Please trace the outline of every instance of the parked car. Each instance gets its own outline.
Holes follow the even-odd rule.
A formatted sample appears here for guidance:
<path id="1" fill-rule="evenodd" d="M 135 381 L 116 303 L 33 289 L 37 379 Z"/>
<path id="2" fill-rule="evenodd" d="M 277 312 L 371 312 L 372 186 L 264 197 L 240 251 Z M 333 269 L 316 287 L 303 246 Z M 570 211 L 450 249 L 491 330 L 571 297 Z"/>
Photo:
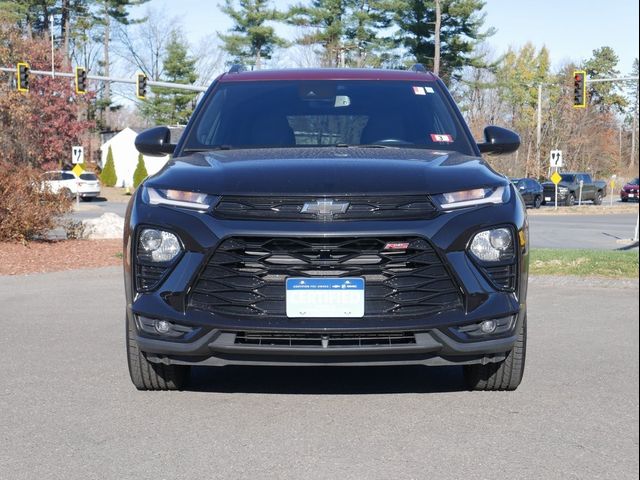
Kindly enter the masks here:
<path id="1" fill-rule="evenodd" d="M 132 382 L 140 390 L 180 389 L 188 379 L 191 365 L 462 365 L 469 388 L 481 390 L 514 390 L 523 378 L 526 343 L 526 298 L 529 256 L 526 210 L 513 185 L 484 161 L 480 152 L 497 154 L 513 152 L 521 145 L 519 135 L 497 126 L 486 127 L 484 143 L 476 143 L 443 82 L 422 67 L 411 70 L 336 69 L 229 72 L 216 79 L 195 110 L 177 146 L 171 143 L 169 128 L 155 127 L 136 136 L 136 148 L 145 155 L 173 155 L 163 170 L 147 178 L 132 196 L 125 221 L 124 257 L 128 367 Z"/>
<path id="2" fill-rule="evenodd" d="M 594 181 L 588 173 L 561 173 L 562 180 L 558 185 L 558 204 L 569 206 L 573 206 L 578 201 L 580 193 L 580 183 L 582 180 L 582 187 L 581 198 L 582 202 L 589 201 L 596 205 L 600 205 L 603 199 L 607 194 L 607 183 L 603 181 Z M 551 181 L 542 183 L 544 191 L 543 204 L 550 203 L 555 204 L 555 184 Z"/>
<path id="3" fill-rule="evenodd" d="M 62 192 L 70 198 L 75 197 L 78 192 L 80 197 L 83 201 L 88 201 L 100 195 L 101 191 L 100 183 L 98 178 L 94 173 L 88 172 L 84 172 L 78 177 L 71 171 L 60 170 L 46 172 L 43 176 L 43 188 L 47 188 L 54 193 Z"/>
<path id="4" fill-rule="evenodd" d="M 530 206 L 537 209 L 542 205 L 543 199 L 543 187 L 537 180 L 528 178 L 515 178 L 511 180 L 522 197 L 526 206 Z"/>
<path id="5" fill-rule="evenodd" d="M 623 187 L 620 192 L 620 198 L 622 202 L 626 202 L 630 200 L 634 200 L 638 201 L 639 197 L 639 180 L 640 180 L 637 176 L 636 178 L 632 180 Z"/>

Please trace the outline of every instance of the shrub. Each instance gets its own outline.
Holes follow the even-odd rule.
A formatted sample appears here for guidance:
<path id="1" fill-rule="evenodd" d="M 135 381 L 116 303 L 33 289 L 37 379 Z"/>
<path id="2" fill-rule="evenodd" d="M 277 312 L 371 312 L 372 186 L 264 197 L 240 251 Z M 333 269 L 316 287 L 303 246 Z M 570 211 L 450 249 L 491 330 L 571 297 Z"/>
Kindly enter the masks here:
<path id="1" fill-rule="evenodd" d="M 44 236 L 51 230 L 57 226 L 58 217 L 70 211 L 72 202 L 62 194 L 54 194 L 42 188 L 41 172 L 28 167 L 12 165 L 0 162 L 0 241 L 25 241 Z"/>
<path id="2" fill-rule="evenodd" d="M 116 185 L 117 181 L 117 177 L 115 167 L 111 146 L 109 146 L 106 162 L 100 176 L 102 183 L 106 186 L 112 187 Z"/>
<path id="3" fill-rule="evenodd" d="M 139 154 L 138 159 L 137 165 L 133 175 L 133 188 L 137 188 L 148 175 L 145 164 L 144 159 L 142 154 Z"/>

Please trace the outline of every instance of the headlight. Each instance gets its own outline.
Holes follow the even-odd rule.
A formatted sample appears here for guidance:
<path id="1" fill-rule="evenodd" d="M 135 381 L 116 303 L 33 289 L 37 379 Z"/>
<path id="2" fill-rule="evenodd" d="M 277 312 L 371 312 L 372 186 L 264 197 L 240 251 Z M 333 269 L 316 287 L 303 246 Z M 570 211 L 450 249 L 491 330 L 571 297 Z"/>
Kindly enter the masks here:
<path id="1" fill-rule="evenodd" d="M 144 201 L 152 205 L 165 205 L 202 210 L 208 210 L 212 202 L 212 196 L 202 193 L 168 189 L 163 189 L 148 187 L 143 187 L 143 197 Z"/>
<path id="2" fill-rule="evenodd" d="M 498 262 L 512 259 L 514 255 L 514 246 L 513 235 L 511 229 L 505 228 L 499 228 L 495 229 L 483 231 L 475 235 L 469 247 L 472 254 L 479 260 L 485 262 Z"/>
<path id="3" fill-rule="evenodd" d="M 146 228 L 140 232 L 138 243 L 138 260 L 142 261 L 158 263 L 166 263 L 172 261 L 182 250 L 181 244 L 176 235 L 166 231 Z"/>
<path id="4" fill-rule="evenodd" d="M 434 197 L 439 203 L 441 208 L 446 209 L 452 209 L 487 204 L 499 204 L 506 203 L 509 199 L 509 189 L 503 186 L 491 188 L 480 188 L 441 194 Z"/>

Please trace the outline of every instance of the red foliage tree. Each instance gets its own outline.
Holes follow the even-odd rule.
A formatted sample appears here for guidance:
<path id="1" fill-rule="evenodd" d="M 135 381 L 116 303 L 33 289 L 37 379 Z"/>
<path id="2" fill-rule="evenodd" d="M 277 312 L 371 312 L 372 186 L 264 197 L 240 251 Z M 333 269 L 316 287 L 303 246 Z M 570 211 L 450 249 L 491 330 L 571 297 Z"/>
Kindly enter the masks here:
<path id="1" fill-rule="evenodd" d="M 47 169 L 69 162 L 72 145 L 81 144 L 82 139 L 94 124 L 86 119 L 87 106 L 93 95 L 80 96 L 75 93 L 74 78 L 30 75 L 29 92 L 25 93 L 16 92 L 7 82 L 0 82 L 0 161 L 4 160 L 13 163 L 23 163 Z M 51 70 L 51 57 L 50 44 L 44 39 L 26 39 L 14 30 L 0 28 L 0 65 L 14 65 L 20 61 L 26 61 L 32 70 Z M 57 71 L 62 67 L 62 55 L 56 55 L 54 60 Z"/>

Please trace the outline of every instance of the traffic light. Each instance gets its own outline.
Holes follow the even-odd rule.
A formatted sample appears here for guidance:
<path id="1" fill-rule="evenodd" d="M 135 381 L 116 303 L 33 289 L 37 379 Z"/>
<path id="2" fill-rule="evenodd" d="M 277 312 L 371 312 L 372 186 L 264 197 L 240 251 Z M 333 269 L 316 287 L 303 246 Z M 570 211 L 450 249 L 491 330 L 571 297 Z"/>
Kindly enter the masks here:
<path id="1" fill-rule="evenodd" d="M 147 81 L 147 76 L 143 73 L 138 73 L 136 77 L 136 96 L 141 99 L 146 99 Z"/>
<path id="2" fill-rule="evenodd" d="M 30 68 L 28 64 L 24 62 L 17 63 L 17 90 L 23 92 L 29 92 L 29 74 Z"/>
<path id="3" fill-rule="evenodd" d="M 87 73 L 85 68 L 81 67 L 75 67 L 75 89 L 77 94 L 87 94 Z"/>
<path id="4" fill-rule="evenodd" d="M 586 71 L 574 71 L 574 100 L 573 104 L 574 108 L 586 108 Z"/>

